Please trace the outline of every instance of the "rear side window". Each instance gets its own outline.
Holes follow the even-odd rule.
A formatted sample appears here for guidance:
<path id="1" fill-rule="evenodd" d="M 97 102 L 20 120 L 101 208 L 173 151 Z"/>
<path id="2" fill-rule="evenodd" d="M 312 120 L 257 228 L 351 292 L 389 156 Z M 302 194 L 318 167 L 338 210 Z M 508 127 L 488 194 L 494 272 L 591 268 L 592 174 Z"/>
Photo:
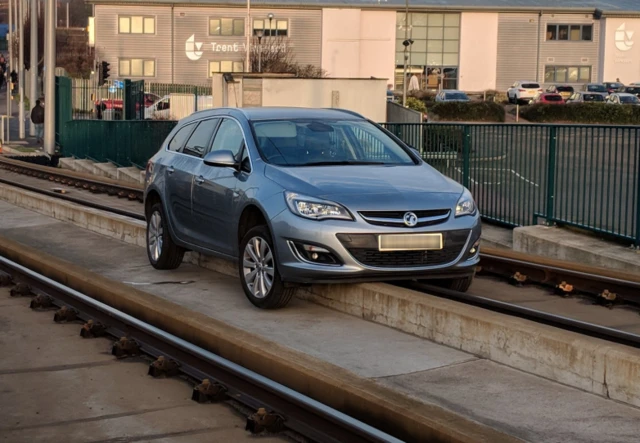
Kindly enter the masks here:
<path id="1" fill-rule="evenodd" d="M 194 128 L 194 124 L 189 124 L 180 129 L 174 136 L 168 146 L 169 151 L 177 152 L 183 147 L 186 141 Z"/>
<path id="2" fill-rule="evenodd" d="M 217 125 L 218 119 L 212 119 L 200 122 L 184 147 L 182 152 L 185 154 L 192 155 L 201 158 L 208 148 L 214 131 Z"/>
<path id="3" fill-rule="evenodd" d="M 540 85 L 536 83 L 523 83 L 522 86 L 523 88 L 528 89 L 540 89 Z"/>

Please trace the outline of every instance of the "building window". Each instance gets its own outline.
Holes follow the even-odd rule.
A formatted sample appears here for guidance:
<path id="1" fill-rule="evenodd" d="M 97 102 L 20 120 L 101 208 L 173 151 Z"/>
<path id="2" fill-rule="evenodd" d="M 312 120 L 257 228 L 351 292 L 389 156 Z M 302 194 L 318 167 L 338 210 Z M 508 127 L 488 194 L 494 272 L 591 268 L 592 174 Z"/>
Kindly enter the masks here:
<path id="1" fill-rule="evenodd" d="M 288 20 L 276 19 L 257 19 L 253 21 L 253 35 L 256 36 L 258 31 L 262 31 L 264 36 L 288 36 Z"/>
<path id="2" fill-rule="evenodd" d="M 155 60 L 151 59 L 119 59 L 119 77 L 155 77 Z"/>
<path id="3" fill-rule="evenodd" d="M 212 77 L 214 73 L 225 73 L 240 72 L 244 72 L 244 66 L 243 62 L 235 61 L 209 61 L 209 77 Z"/>
<path id="4" fill-rule="evenodd" d="M 546 41 L 592 41 L 593 35 L 593 25 L 575 25 L 549 24 L 547 27 Z"/>
<path id="5" fill-rule="evenodd" d="M 222 18 L 213 18 L 209 20 L 209 35 L 232 36 L 245 36 L 244 23 L 244 19 Z"/>
<path id="6" fill-rule="evenodd" d="M 545 83 L 587 83 L 591 81 L 591 74 L 592 66 L 551 66 L 547 65 L 545 68 Z"/>
<path id="7" fill-rule="evenodd" d="M 408 48 L 407 70 L 408 74 L 407 81 L 415 74 L 421 89 L 456 89 L 458 81 L 460 22 L 460 13 L 410 13 L 405 20 L 405 13 L 397 13 L 396 56 L 396 77 L 395 86 L 398 90 L 403 86 L 404 58 L 405 22 L 408 29 L 408 38 L 414 42 Z"/>
<path id="8" fill-rule="evenodd" d="M 118 16 L 118 25 L 119 33 L 124 34 L 155 34 L 155 17 L 139 16 Z"/>

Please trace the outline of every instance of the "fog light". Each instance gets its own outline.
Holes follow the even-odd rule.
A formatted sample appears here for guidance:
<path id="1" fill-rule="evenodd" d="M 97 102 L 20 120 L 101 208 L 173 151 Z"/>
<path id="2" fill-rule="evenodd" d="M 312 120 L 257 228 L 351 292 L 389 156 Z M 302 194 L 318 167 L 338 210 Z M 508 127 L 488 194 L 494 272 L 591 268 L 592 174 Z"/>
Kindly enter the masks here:
<path id="1" fill-rule="evenodd" d="M 322 264 L 326 264 L 330 265 L 341 264 L 331 251 L 325 248 L 313 245 L 306 244 L 300 243 L 293 243 L 296 249 L 302 258 L 315 263 Z"/>
<path id="2" fill-rule="evenodd" d="M 477 250 L 476 247 L 472 247 L 470 250 L 470 254 L 475 254 Z"/>

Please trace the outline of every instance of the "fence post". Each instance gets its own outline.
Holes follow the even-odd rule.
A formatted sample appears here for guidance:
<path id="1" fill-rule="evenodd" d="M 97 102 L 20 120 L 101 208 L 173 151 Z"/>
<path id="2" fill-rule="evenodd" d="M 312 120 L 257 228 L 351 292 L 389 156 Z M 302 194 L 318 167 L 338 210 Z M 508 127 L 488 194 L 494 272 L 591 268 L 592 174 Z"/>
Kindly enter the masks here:
<path id="1" fill-rule="evenodd" d="M 131 110 L 131 94 L 132 90 L 131 85 L 131 80 L 127 79 L 123 83 L 123 120 L 132 120 L 133 116 Z"/>
<path id="2" fill-rule="evenodd" d="M 198 112 L 198 93 L 197 86 L 192 87 L 194 88 L 194 98 L 195 108 L 194 112 Z"/>
<path id="3" fill-rule="evenodd" d="M 636 249 L 640 248 L 640 142 L 638 139 L 640 136 L 640 129 L 636 128 L 635 145 L 634 150 L 636 157 L 636 215 L 635 238 L 635 245 L 634 245 Z"/>
<path id="4" fill-rule="evenodd" d="M 549 135 L 548 155 L 547 172 L 547 185 L 546 208 L 546 221 L 548 225 L 553 223 L 555 212 L 555 174 L 556 170 L 557 138 L 556 127 L 551 125 Z"/>
<path id="5" fill-rule="evenodd" d="M 466 125 L 465 124 L 463 132 L 463 185 L 468 189 L 470 185 L 470 137 L 471 135 L 470 126 Z"/>

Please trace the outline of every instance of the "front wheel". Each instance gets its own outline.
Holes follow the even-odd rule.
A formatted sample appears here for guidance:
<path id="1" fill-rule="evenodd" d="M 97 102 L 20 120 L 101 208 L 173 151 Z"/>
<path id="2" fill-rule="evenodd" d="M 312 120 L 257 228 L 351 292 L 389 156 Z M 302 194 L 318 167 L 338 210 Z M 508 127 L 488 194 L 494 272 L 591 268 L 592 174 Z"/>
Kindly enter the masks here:
<path id="1" fill-rule="evenodd" d="M 256 306 L 263 309 L 275 309 L 284 307 L 288 304 L 295 292 L 296 288 L 292 287 L 287 288 L 282 281 L 279 272 L 271 235 L 266 226 L 257 226 L 248 231 L 240 243 L 239 274 L 244 292 L 251 303 Z"/>

